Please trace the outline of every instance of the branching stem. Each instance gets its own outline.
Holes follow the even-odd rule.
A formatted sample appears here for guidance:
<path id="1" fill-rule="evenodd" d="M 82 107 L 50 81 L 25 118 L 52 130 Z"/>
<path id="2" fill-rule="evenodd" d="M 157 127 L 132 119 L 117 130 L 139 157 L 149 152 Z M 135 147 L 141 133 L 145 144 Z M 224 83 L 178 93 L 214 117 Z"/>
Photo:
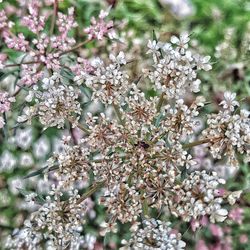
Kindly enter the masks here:
<path id="1" fill-rule="evenodd" d="M 157 112 L 159 112 L 164 102 L 164 93 L 162 93 L 160 97 L 159 101 L 156 108 L 157 110 Z"/>
<path id="2" fill-rule="evenodd" d="M 54 6 L 52 19 L 50 29 L 50 36 L 52 36 L 54 32 L 56 20 L 58 9 L 58 0 L 55 0 L 54 2 Z"/>
<path id="3" fill-rule="evenodd" d="M 125 121 L 122 119 L 122 115 L 120 111 L 119 106 L 113 103 L 113 107 L 118 118 L 120 122 L 123 126 L 125 125 Z"/>
<path id="4" fill-rule="evenodd" d="M 185 144 L 184 143 L 183 148 L 191 148 L 195 146 L 211 142 L 213 139 L 214 138 L 207 138 L 205 139 L 196 141 L 191 143 Z"/>
<path id="5" fill-rule="evenodd" d="M 89 197 L 104 186 L 105 182 L 106 181 L 100 181 L 102 182 L 97 182 L 92 185 L 87 192 L 86 192 L 81 196 L 77 202 L 77 204 L 78 204 L 82 203 L 85 199 Z"/>
<path id="6" fill-rule="evenodd" d="M 66 51 L 61 52 L 60 55 L 61 56 L 68 53 L 73 52 L 75 50 L 76 50 L 86 44 L 92 40 L 93 39 L 89 39 L 85 41 L 80 43 L 74 47 Z"/>

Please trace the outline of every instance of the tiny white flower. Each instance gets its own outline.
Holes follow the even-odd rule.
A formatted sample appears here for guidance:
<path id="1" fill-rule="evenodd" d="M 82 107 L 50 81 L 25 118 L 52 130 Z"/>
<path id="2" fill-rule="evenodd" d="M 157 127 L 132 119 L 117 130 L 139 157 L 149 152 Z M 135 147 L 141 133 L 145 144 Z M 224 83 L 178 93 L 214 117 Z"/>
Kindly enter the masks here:
<path id="1" fill-rule="evenodd" d="M 239 102 L 235 100 L 236 96 L 236 93 L 232 93 L 228 91 L 227 90 L 224 94 L 224 99 L 220 104 L 224 109 L 228 109 L 232 112 L 234 111 L 235 107 L 235 106 L 239 106 Z"/>
<path id="2" fill-rule="evenodd" d="M 217 222 L 222 222 L 227 218 L 228 212 L 226 209 L 220 208 L 220 209 L 215 211 L 210 217 L 210 219 L 212 223 Z"/>
<path id="3" fill-rule="evenodd" d="M 231 193 L 230 193 L 227 199 L 230 205 L 234 205 L 235 203 L 240 197 L 242 193 L 242 191 L 235 191 Z"/>

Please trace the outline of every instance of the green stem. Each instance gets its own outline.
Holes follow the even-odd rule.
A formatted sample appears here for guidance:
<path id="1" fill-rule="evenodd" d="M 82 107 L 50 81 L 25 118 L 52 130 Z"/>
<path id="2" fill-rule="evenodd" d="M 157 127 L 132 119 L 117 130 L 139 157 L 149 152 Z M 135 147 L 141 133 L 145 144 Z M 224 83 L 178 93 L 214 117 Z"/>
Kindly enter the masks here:
<path id="1" fill-rule="evenodd" d="M 88 134 L 89 136 L 90 132 L 84 125 L 78 123 L 77 126 L 77 127 L 87 134 Z M 74 122 L 72 119 L 68 118 L 68 120 L 72 125 Z"/>
<path id="2" fill-rule="evenodd" d="M 15 67 L 20 66 L 24 64 L 26 65 L 27 64 L 33 64 L 42 63 L 39 61 L 28 61 L 30 62 L 25 62 L 13 64 L 8 64 L 4 66 L 5 68 L 10 67 Z"/>
<path id="3" fill-rule="evenodd" d="M 8 125 L 7 121 L 9 121 L 7 119 L 6 112 L 4 112 L 3 115 L 4 120 L 5 124 L 3 128 L 3 130 L 5 137 L 8 137 Z"/>
<path id="4" fill-rule="evenodd" d="M 4 230 L 13 230 L 16 228 L 10 225 L 6 225 L 0 224 L 0 228 Z"/>
<path id="5" fill-rule="evenodd" d="M 74 47 L 66 51 L 61 52 L 60 55 L 61 56 L 68 53 L 73 52 L 75 50 L 76 50 L 86 44 L 92 40 L 93 39 L 89 39 L 85 41 L 81 43 L 80 43 Z"/>
<path id="6" fill-rule="evenodd" d="M 157 112 L 159 112 L 161 108 L 164 101 L 164 93 L 162 93 L 160 97 L 159 101 L 156 108 L 157 110 Z"/>
<path id="7" fill-rule="evenodd" d="M 186 144 L 183 145 L 183 148 L 189 148 L 199 145 L 211 142 L 213 139 L 206 138 L 206 139 L 201 140 Z"/>
<path id="8" fill-rule="evenodd" d="M 146 218 L 149 214 L 149 210 L 148 205 L 146 199 L 143 201 L 143 213 Z"/>
<path id="9" fill-rule="evenodd" d="M 125 121 L 122 119 L 122 115 L 120 111 L 119 106 L 117 106 L 117 105 L 113 103 L 113 107 L 118 118 L 120 122 L 123 126 L 125 125 Z"/>
<path id="10" fill-rule="evenodd" d="M 97 159 L 95 160 L 91 160 L 91 162 L 96 163 L 101 163 L 105 160 L 103 159 Z"/>
<path id="11" fill-rule="evenodd" d="M 76 126 L 87 134 L 90 134 L 90 131 L 84 126 L 80 124 L 79 124 Z"/>
<path id="12" fill-rule="evenodd" d="M 149 214 L 149 207 L 147 201 L 147 199 L 143 197 L 143 196 L 145 192 L 145 190 L 140 190 L 142 202 L 142 210 L 144 217 L 147 217 Z"/>
<path id="13" fill-rule="evenodd" d="M 87 198 L 103 187 L 105 183 L 105 181 L 100 181 L 102 182 L 98 182 L 92 185 L 86 193 L 85 193 L 78 199 L 77 204 L 80 204 L 81 203 Z"/>
<path id="14" fill-rule="evenodd" d="M 50 33 L 49 33 L 51 37 L 53 35 L 55 26 L 56 20 L 58 9 L 58 0 L 54 0 L 54 6 L 52 20 L 51 22 Z"/>

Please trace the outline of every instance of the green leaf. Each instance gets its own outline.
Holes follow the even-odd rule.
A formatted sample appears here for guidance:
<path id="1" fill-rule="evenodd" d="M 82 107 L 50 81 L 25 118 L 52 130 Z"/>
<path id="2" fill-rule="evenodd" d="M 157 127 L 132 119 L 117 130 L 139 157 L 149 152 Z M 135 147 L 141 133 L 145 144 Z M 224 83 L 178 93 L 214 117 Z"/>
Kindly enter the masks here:
<path id="1" fill-rule="evenodd" d="M 46 166 L 42 168 L 33 172 L 32 172 L 23 178 L 25 179 L 39 175 L 43 174 L 44 172 L 48 167 L 49 166 Z"/>

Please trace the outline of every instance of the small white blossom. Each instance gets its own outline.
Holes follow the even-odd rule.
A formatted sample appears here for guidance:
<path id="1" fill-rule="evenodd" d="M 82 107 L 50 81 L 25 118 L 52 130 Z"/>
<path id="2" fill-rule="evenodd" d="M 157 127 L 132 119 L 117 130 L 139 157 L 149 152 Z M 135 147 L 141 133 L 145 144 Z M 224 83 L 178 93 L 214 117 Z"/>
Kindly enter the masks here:
<path id="1" fill-rule="evenodd" d="M 227 92 L 224 93 L 224 100 L 219 104 L 225 109 L 227 109 L 231 111 L 232 112 L 234 111 L 235 107 L 235 106 L 239 106 L 239 102 L 235 100 L 236 96 L 236 93 L 232 93 L 227 91 Z"/>
<path id="2" fill-rule="evenodd" d="M 161 221 L 159 220 L 152 219 L 148 220 L 143 220 L 143 228 L 140 229 L 132 233 L 132 237 L 128 242 L 124 240 L 122 242 L 125 246 L 120 249 L 125 250 L 138 250 L 142 249 L 149 250 L 165 250 L 170 249 L 181 250 L 185 248 L 186 244 L 185 242 L 181 240 L 181 234 L 177 233 L 178 234 L 171 233 L 170 223 Z"/>
<path id="3" fill-rule="evenodd" d="M 230 205 L 234 205 L 235 203 L 240 197 L 242 193 L 242 191 L 236 191 L 232 192 L 228 195 L 227 199 Z"/>

